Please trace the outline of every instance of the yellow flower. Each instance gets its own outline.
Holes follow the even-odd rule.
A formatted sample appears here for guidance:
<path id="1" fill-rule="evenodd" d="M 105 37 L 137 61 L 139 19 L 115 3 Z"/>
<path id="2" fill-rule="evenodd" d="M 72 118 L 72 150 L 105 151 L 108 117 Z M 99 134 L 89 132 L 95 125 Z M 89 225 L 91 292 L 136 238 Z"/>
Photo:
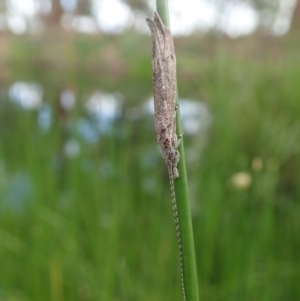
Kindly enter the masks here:
<path id="1" fill-rule="evenodd" d="M 237 189 L 243 190 L 248 189 L 252 182 L 252 178 L 250 174 L 246 172 L 239 172 L 235 174 L 231 177 L 231 183 L 233 187 Z"/>

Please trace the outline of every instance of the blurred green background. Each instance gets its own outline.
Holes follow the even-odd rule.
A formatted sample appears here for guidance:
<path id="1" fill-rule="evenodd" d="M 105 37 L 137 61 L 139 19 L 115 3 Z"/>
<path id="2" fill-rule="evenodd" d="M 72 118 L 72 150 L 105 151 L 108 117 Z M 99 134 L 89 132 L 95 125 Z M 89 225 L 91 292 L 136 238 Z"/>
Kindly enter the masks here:
<path id="1" fill-rule="evenodd" d="M 94 33 L 86 33 L 69 26 L 80 15 L 95 21 L 94 1 L 73 1 L 60 5 L 59 1 L 36 0 L 34 13 L 22 15 L 18 9 L 18 1 L 1 1 L 0 44 L 0 301 L 135 300 L 177 300 L 181 298 L 177 241 L 173 221 L 166 168 L 156 142 L 152 112 L 151 53 L 151 40 L 143 20 L 145 16 L 152 14 L 153 4 L 142 1 L 122 1 L 132 15 L 131 23 L 117 33 L 105 31 L 99 22 L 93 25 Z M 232 38 L 215 26 L 204 32 L 197 28 L 190 34 L 175 37 L 178 68 L 178 85 L 185 131 L 185 139 L 200 295 L 202 301 L 277 301 L 300 300 L 300 157 L 300 102 L 299 1 L 295 2 L 289 29 L 282 35 L 273 35 L 271 28 L 280 8 L 281 1 L 254 1 L 250 2 L 260 18 L 255 31 L 250 35 Z M 266 10 L 272 18 L 265 22 Z M 243 0 L 231 2 L 237 6 Z M 74 3 L 72 10 L 65 5 Z M 220 1 L 213 2 L 220 7 Z"/>

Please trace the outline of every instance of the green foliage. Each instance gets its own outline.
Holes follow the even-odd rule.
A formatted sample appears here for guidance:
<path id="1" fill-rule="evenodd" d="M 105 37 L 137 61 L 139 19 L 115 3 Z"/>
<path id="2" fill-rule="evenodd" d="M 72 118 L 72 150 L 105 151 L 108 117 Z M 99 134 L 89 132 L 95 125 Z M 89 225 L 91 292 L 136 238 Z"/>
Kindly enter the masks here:
<path id="1" fill-rule="evenodd" d="M 124 93 L 124 112 L 140 105 L 151 94 L 150 49 L 150 37 L 133 38 L 129 36 L 92 38 L 75 37 L 72 41 L 58 37 L 58 42 L 36 41 L 39 50 L 35 56 L 29 43 L 22 45 L 23 37 L 11 39 L 9 56 L 1 59 L 10 63 L 2 71 L 3 88 L 17 80 L 36 81 L 42 84 L 45 90 L 44 100 L 53 107 L 55 120 L 48 132 L 43 132 L 37 125 L 37 112 L 22 110 L 1 94 L 0 117 L 0 300 L 131 300 L 179 300 L 180 292 L 177 245 L 172 216 L 167 176 L 164 163 L 158 150 L 152 123 L 147 118 L 131 120 L 122 117 L 113 127 L 109 136 L 103 136 L 96 144 L 86 144 L 72 127 L 83 113 L 82 105 L 86 95 L 98 89 Z M 299 80 L 300 76 L 298 46 L 290 37 L 269 43 L 267 49 L 259 40 L 219 41 L 194 37 L 176 40 L 178 62 L 179 90 L 181 96 L 205 100 L 210 108 L 213 119 L 204 147 L 202 133 L 191 137 L 185 134 L 185 141 L 192 207 L 200 299 L 207 301 L 233 300 L 292 301 L 299 299 L 300 232 L 300 174 Z M 72 87 L 78 96 L 76 108 L 70 113 L 66 122 L 56 109 L 58 92 L 64 87 Z M 65 155 L 62 148 L 68 139 L 75 139 L 81 148 L 79 154 L 72 158 Z M 237 179 L 241 171 L 253 180 L 243 185 Z M 110 49 L 114 49 L 113 59 L 108 62 Z M 15 200 L 24 202 L 13 206 Z M 19 184 L 25 182 L 29 189 Z M 113 69 L 110 62 L 117 62 Z"/>

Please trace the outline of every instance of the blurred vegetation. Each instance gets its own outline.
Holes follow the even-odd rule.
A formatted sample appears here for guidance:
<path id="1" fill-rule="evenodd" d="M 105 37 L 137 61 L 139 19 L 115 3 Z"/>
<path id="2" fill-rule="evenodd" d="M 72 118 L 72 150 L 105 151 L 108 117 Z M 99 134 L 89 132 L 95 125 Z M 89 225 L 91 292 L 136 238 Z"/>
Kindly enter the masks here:
<path id="1" fill-rule="evenodd" d="M 150 64 L 150 37 L 128 32 L 119 36 L 89 36 L 53 31 L 39 36 L 23 36 L 1 35 L 0 40 L 1 47 L 0 152 L 0 301 L 25 300 L 61 301 L 66 300 L 177 300 L 181 297 L 178 258 L 166 169 L 157 147 L 152 120 L 146 117 L 128 119 L 129 112 L 138 111 L 152 92 Z M 293 34 L 276 39 L 259 34 L 233 41 L 222 37 L 202 37 L 196 35 L 175 39 L 178 62 L 178 84 L 181 97 L 202 100 L 209 106 L 213 120 L 204 144 L 202 135 L 186 136 L 185 141 L 193 214 L 193 220 L 200 294 L 201 300 L 210 301 L 230 300 L 291 301 L 300 299 L 299 275 L 300 271 L 300 187 L 299 182 L 300 160 L 299 85 L 300 73 L 299 38 Z M 83 116 L 87 118 L 83 105 L 90 94 L 99 89 L 108 92 L 121 92 L 124 98 L 123 112 L 109 132 L 93 144 L 86 143 L 76 130 L 76 121 Z M 52 125 L 48 131 L 41 130 L 37 123 L 37 110 L 25 111 L 10 101 L 7 92 L 10 85 L 18 81 L 41 83 L 44 90 L 43 102 L 50 105 L 54 113 Z M 59 106 L 59 93 L 66 88 L 74 91 L 77 101 L 74 109 L 66 114 Z M 78 142 L 79 154 L 69 157 L 65 151 L 65 146 L 70 140 Z M 235 180 L 242 175 L 247 179 L 246 184 Z"/>

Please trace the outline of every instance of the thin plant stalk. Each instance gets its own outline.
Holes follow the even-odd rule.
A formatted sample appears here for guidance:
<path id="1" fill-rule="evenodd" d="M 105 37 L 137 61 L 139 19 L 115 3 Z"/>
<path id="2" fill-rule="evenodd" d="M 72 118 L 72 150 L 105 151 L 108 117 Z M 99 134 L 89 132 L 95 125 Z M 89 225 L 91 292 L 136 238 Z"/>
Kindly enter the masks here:
<path id="1" fill-rule="evenodd" d="M 185 292 L 187 301 L 198 301 L 199 299 L 198 285 L 196 264 L 193 231 L 189 197 L 188 192 L 188 186 L 185 159 L 184 146 L 183 137 L 179 147 L 180 158 L 179 165 L 178 163 L 179 178 L 175 179 L 174 183 L 180 226 L 182 239 L 183 259 L 183 276 Z M 164 24 L 170 29 L 169 13 L 168 10 L 168 4 L 167 0 L 156 0 L 156 8 L 159 15 Z M 177 135 L 182 134 L 182 128 L 180 116 L 180 105 L 177 114 L 176 121 Z M 177 92 L 176 102 L 178 103 L 178 94 Z"/>

